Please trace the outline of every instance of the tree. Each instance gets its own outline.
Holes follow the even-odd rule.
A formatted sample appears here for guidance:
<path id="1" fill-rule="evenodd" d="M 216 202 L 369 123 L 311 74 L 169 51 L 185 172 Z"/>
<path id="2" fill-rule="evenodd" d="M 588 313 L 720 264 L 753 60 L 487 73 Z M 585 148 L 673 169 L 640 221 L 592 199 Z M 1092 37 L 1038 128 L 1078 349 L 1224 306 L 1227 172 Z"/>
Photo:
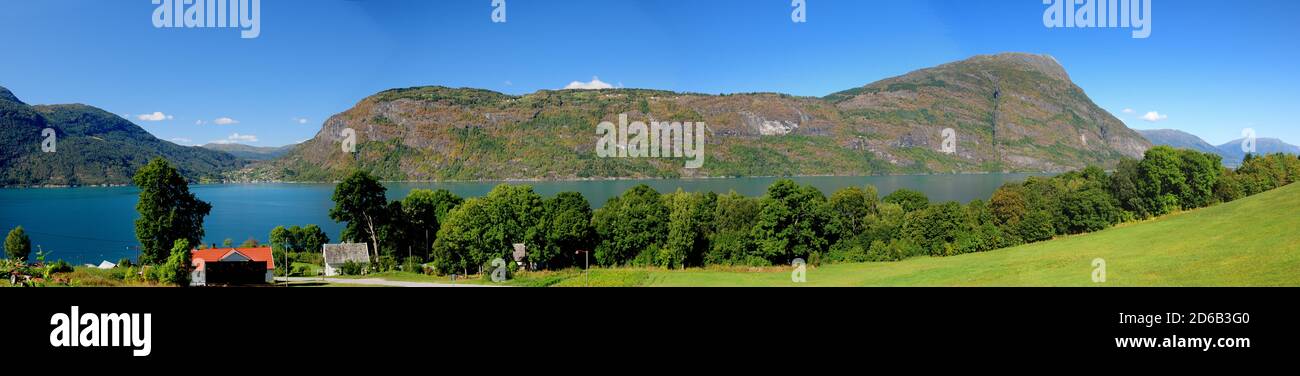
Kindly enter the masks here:
<path id="1" fill-rule="evenodd" d="M 1182 208 L 1187 209 L 1206 207 L 1215 201 L 1214 191 L 1222 172 L 1222 156 L 1183 149 L 1179 150 L 1180 168 L 1186 180 L 1184 188 L 1179 194 L 1180 203 Z"/>
<path id="2" fill-rule="evenodd" d="M 1145 157 L 1138 165 L 1138 189 L 1141 196 L 1141 206 L 1143 210 L 1153 216 L 1164 215 L 1180 208 L 1181 204 L 1179 195 L 1188 190 L 1186 177 L 1181 168 L 1182 162 L 1177 150 L 1166 146 L 1158 146 L 1147 151 Z"/>
<path id="3" fill-rule="evenodd" d="M 966 228 L 959 236 L 955 243 L 955 247 L 958 254 L 986 251 L 1006 246 L 1007 242 L 1005 237 L 994 216 L 990 205 L 981 200 L 974 200 L 965 207 L 967 219 Z"/>
<path id="4" fill-rule="evenodd" d="M 295 226 L 286 229 L 283 225 L 273 228 L 269 235 L 269 242 L 274 252 L 300 252 L 298 239 L 300 228 Z"/>
<path id="5" fill-rule="evenodd" d="M 831 214 L 829 226 L 829 231 L 840 239 L 850 239 L 863 234 L 866 217 L 871 214 L 875 206 L 875 196 L 868 196 L 867 191 L 857 187 L 848 187 L 835 192 L 829 199 L 829 207 Z"/>
<path id="6" fill-rule="evenodd" d="M 442 273 L 450 273 L 458 270 L 468 274 L 471 266 L 478 271 L 495 257 L 512 261 L 513 244 L 520 243 L 529 244 L 526 239 L 538 239 L 537 225 L 542 213 L 541 197 L 529 186 L 514 186 L 502 184 L 496 187 L 485 197 L 468 200 L 448 213 L 434 243 L 433 250 L 434 267 Z"/>
<path id="7" fill-rule="evenodd" d="M 1028 212 L 1025 216 L 1015 227 L 1012 231 L 1022 242 L 1030 243 L 1048 240 L 1052 239 L 1056 232 L 1053 222 L 1053 217 L 1050 213 L 1040 210 L 1036 210 Z"/>
<path id="8" fill-rule="evenodd" d="M 369 238 L 370 247 L 374 252 L 374 257 L 379 257 L 379 228 L 385 219 L 381 217 L 387 210 L 386 189 L 378 180 L 368 173 L 358 170 L 337 185 L 332 197 L 335 205 L 329 212 L 330 218 L 337 222 L 347 222 L 347 227 L 344 232 L 352 237 L 345 237 L 345 240 L 357 240 L 354 236 L 364 236 Z"/>
<path id="9" fill-rule="evenodd" d="M 513 245 L 523 243 L 529 250 L 545 244 L 538 225 L 543 216 L 543 198 L 527 185 L 514 185 L 502 184 L 494 188 L 487 196 L 492 222 L 487 234 L 492 242 L 492 247 L 480 262 L 487 263 L 498 257 L 513 263 Z"/>
<path id="10" fill-rule="evenodd" d="M 22 226 L 17 226 L 8 233 L 4 244 L 6 256 L 11 260 L 27 260 L 31 251 L 31 241 Z"/>
<path id="11" fill-rule="evenodd" d="M 627 264 L 643 251 L 658 249 L 666 240 L 668 216 L 668 210 L 658 192 L 646 185 L 642 184 L 625 191 L 621 196 L 611 198 L 605 206 L 593 213 L 593 222 L 600 240 L 593 255 L 598 263 L 603 266 L 617 266 Z"/>
<path id="12" fill-rule="evenodd" d="M 923 209 L 929 205 L 929 200 L 924 193 L 917 191 L 906 189 L 900 189 L 884 197 L 883 202 L 896 204 L 901 206 L 905 212 L 910 213 Z"/>
<path id="13" fill-rule="evenodd" d="M 596 244 L 596 232 L 592 224 L 592 210 L 589 203 L 581 193 L 573 192 L 562 192 L 555 197 L 545 201 L 542 219 L 538 223 L 542 240 L 541 244 L 535 244 L 529 249 L 528 256 L 529 261 L 548 269 L 556 269 L 573 265 L 577 260 L 574 253 L 579 250 L 591 251 Z"/>
<path id="14" fill-rule="evenodd" d="M 668 268 L 682 268 L 700 263 L 708 247 L 708 237 L 711 232 L 714 211 L 716 204 L 716 195 L 700 193 L 687 193 L 679 188 L 678 192 L 664 196 L 669 212 L 668 235 L 662 253 L 658 259 L 660 266 Z"/>
<path id="15" fill-rule="evenodd" d="M 967 223 L 967 216 L 961 205 L 955 202 L 949 202 L 943 204 L 930 206 L 924 209 L 907 214 L 903 229 L 904 236 L 922 247 L 930 256 L 950 256 L 956 254 L 954 244 L 965 229 Z"/>
<path id="16" fill-rule="evenodd" d="M 1131 213 L 1138 218 L 1148 218 L 1153 215 L 1148 211 L 1140 189 L 1141 176 L 1139 170 L 1139 161 L 1131 159 L 1124 159 L 1119 163 L 1115 172 L 1111 175 L 1109 189 L 1110 195 L 1115 198 L 1121 208 Z"/>
<path id="17" fill-rule="evenodd" d="M 1070 234 L 1077 234 L 1098 231 L 1119 223 L 1121 216 L 1120 211 L 1114 199 L 1105 191 L 1099 188 L 1092 188 L 1079 191 L 1071 192 L 1062 201 L 1062 211 L 1067 224 L 1066 232 Z"/>
<path id="18" fill-rule="evenodd" d="M 190 281 L 191 254 L 189 243 L 186 239 L 179 239 L 174 242 L 167 261 L 159 267 L 158 275 L 160 282 L 168 283 L 179 286 L 188 286 Z"/>
<path id="19" fill-rule="evenodd" d="M 211 209 L 211 205 L 198 199 L 189 189 L 187 181 L 162 158 L 155 158 L 137 172 L 133 179 L 134 184 L 140 189 L 139 198 L 136 208 L 141 217 L 135 220 L 136 236 L 141 245 L 141 264 L 160 264 L 167 260 L 171 252 L 170 247 L 178 240 L 186 240 L 186 244 L 198 244 L 204 236 L 203 221 Z"/>
<path id="20" fill-rule="evenodd" d="M 441 189 L 437 191 L 418 189 L 411 191 L 402 202 L 403 213 L 411 228 L 411 234 L 415 249 L 419 250 L 419 255 L 426 255 L 430 250 L 442 221 L 450 210 L 463 202 L 462 198 L 453 194 L 449 190 Z"/>
<path id="21" fill-rule="evenodd" d="M 725 195 L 718 196 L 716 206 L 714 210 L 714 232 L 711 236 L 710 247 L 704 258 L 704 264 L 742 264 L 749 265 L 758 264 L 756 260 L 762 260 L 762 265 L 770 264 L 766 259 L 756 254 L 750 236 L 762 207 L 759 200 L 741 195 L 732 191 Z"/>
<path id="22" fill-rule="evenodd" d="M 867 238 L 874 243 L 877 241 L 888 243 L 892 240 L 902 239 L 901 233 L 902 227 L 905 221 L 906 214 L 900 205 L 889 203 L 883 203 L 878 206 L 876 213 L 868 216 L 865 224 L 868 234 Z"/>
<path id="23" fill-rule="evenodd" d="M 1022 191 L 1028 205 L 1026 217 L 1035 216 L 1034 226 L 1038 225 L 1040 220 L 1045 220 L 1052 235 L 1066 233 L 1066 221 L 1061 209 L 1064 195 L 1069 191 L 1068 184 L 1077 184 L 1081 182 L 1076 175 L 1065 174 L 1055 178 L 1033 177 L 1028 178 L 1022 185 Z M 1032 237 L 1038 238 L 1042 236 L 1037 234 Z M 1041 230 L 1035 227 L 1033 231 Z"/>
<path id="24" fill-rule="evenodd" d="M 1028 210 L 1028 203 L 1024 196 L 1022 189 L 1018 184 L 1007 184 L 996 190 L 990 200 L 990 209 L 995 221 L 1002 226 L 1012 226 L 1018 223 L 1026 214 Z"/>
<path id="25" fill-rule="evenodd" d="M 378 238 L 381 245 L 379 249 L 381 256 L 391 258 L 392 263 L 384 263 L 382 258 L 379 266 L 395 266 L 398 258 L 409 258 L 415 256 L 416 230 L 406 215 L 402 201 L 391 201 L 386 204 L 381 215 L 377 216 L 381 219 L 378 226 Z"/>
<path id="26" fill-rule="evenodd" d="M 1232 170 L 1221 167 L 1220 177 L 1216 183 L 1214 189 L 1214 194 L 1216 202 L 1232 202 L 1245 196 L 1240 177 Z"/>
<path id="27" fill-rule="evenodd" d="M 289 254 L 311 252 L 320 252 L 323 245 L 329 243 L 329 237 L 316 225 L 308 225 L 304 227 L 295 226 L 287 227 L 279 226 L 273 229 L 269 236 L 269 243 L 273 250 L 273 254 L 281 273 L 287 273 L 292 270 L 291 266 L 292 262 L 287 260 Z"/>
<path id="28" fill-rule="evenodd" d="M 302 227 L 297 237 L 299 248 L 298 252 L 322 252 L 324 244 L 330 243 L 330 239 L 326 233 L 318 226 L 314 224 L 310 224 Z"/>
<path id="29" fill-rule="evenodd" d="M 485 249 L 491 246 L 486 240 L 485 233 L 490 225 L 490 211 L 488 203 L 482 198 L 471 198 L 447 214 L 437 234 L 432 251 L 432 261 L 434 269 L 442 274 L 461 273 L 465 275 L 469 275 L 469 265 L 474 264 L 476 268 L 482 265 L 473 260 L 474 255 L 486 253 Z"/>
<path id="30" fill-rule="evenodd" d="M 800 186 L 789 179 L 781 179 L 769 187 L 767 195 L 762 199 L 762 208 L 752 234 L 761 254 L 774 264 L 788 264 L 796 258 L 808 258 L 811 254 L 823 252 L 829 248 L 829 242 L 826 235 L 826 225 L 829 221 L 829 212 L 825 196 L 813 186 Z"/>
<path id="31" fill-rule="evenodd" d="M 272 248 L 273 256 L 275 260 L 277 274 L 288 276 L 292 269 L 291 263 L 288 259 L 288 254 L 292 252 L 297 252 L 297 240 L 296 240 L 298 229 L 295 225 L 291 230 L 281 226 L 274 227 L 269 235 L 269 242 Z"/>

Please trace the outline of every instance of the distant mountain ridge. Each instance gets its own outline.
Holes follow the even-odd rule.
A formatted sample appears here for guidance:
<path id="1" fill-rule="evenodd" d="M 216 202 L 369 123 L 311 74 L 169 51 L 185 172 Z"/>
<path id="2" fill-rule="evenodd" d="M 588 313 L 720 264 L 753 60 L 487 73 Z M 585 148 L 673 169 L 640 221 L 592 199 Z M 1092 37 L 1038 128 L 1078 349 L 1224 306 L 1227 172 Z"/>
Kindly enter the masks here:
<path id="1" fill-rule="evenodd" d="M 475 180 L 840 175 L 1021 171 L 1026 172 L 1060 172 L 1090 165 L 1113 166 L 1123 158 L 1139 158 L 1152 144 L 1090 100 L 1052 56 L 1009 53 L 981 56 L 918 71 L 819 98 L 768 93 L 711 95 L 653 90 L 627 89 L 544 91 L 518 96 L 477 89 L 456 89 L 437 86 L 387 90 L 361 100 L 355 107 L 329 118 L 316 136 L 281 158 L 257 164 L 232 175 L 237 180 L 329 181 L 339 179 L 352 169 L 365 169 L 387 180 Z M 708 123 L 705 165 L 699 169 L 684 169 L 680 160 L 596 157 L 596 125 L 602 121 L 616 121 L 621 113 L 633 121 L 691 121 Z M 351 154 L 340 151 L 344 129 L 356 130 L 357 153 Z M 956 150 L 952 155 L 941 152 L 945 129 L 954 129 Z"/>
<path id="2" fill-rule="evenodd" d="M 227 153 L 239 158 L 252 161 L 261 161 L 274 159 L 284 155 L 298 145 L 296 144 L 288 145 L 277 147 L 263 147 L 246 145 L 234 143 L 225 144 L 221 143 L 210 143 L 200 146 L 203 148 Z"/>
<path id="3" fill-rule="evenodd" d="M 1208 143 L 1199 137 L 1182 131 L 1171 129 L 1161 129 L 1157 130 L 1136 130 L 1155 145 L 1167 146 L 1194 150 L 1204 152 L 1218 154 L 1220 151 L 1218 147 Z"/>
<path id="4" fill-rule="evenodd" d="M 1148 139 L 1152 144 L 1189 149 L 1221 155 L 1225 166 L 1234 167 L 1239 166 L 1244 159 L 1246 153 L 1242 150 L 1244 139 L 1238 139 L 1216 146 L 1210 144 L 1199 137 L 1186 132 L 1170 129 L 1162 129 L 1158 130 L 1138 130 L 1138 132 Z M 1300 155 L 1300 146 L 1292 145 L 1275 138 L 1257 138 L 1255 146 L 1256 154 L 1286 153 Z"/>
<path id="5" fill-rule="evenodd" d="M 214 181 L 222 179 L 224 172 L 241 168 L 246 164 L 229 154 L 195 147 L 187 147 L 160 140 L 138 126 L 113 114 L 91 106 L 77 104 L 28 106 L 7 89 L 0 87 L 0 186 L 65 186 L 129 184 L 136 170 L 154 157 L 165 157 L 186 177 L 195 181 Z M 41 134 L 46 127 L 55 130 L 54 153 L 43 152 L 41 143 L 47 139 Z"/>

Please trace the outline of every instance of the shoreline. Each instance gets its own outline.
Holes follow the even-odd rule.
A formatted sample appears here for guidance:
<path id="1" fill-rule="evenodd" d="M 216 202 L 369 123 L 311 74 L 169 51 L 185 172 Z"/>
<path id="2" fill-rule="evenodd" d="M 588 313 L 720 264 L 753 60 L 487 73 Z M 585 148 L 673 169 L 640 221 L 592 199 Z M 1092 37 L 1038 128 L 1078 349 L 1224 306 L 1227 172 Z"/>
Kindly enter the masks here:
<path id="1" fill-rule="evenodd" d="M 932 176 L 1009 175 L 1013 174 L 1028 175 L 1053 175 L 1065 173 L 1044 171 L 1032 172 L 1011 171 L 1007 172 L 985 172 L 927 173 L 899 174 L 865 175 L 804 175 L 782 176 L 718 176 L 663 178 L 659 177 L 597 178 L 557 179 L 530 178 L 524 179 L 443 180 L 380 180 L 381 183 L 392 184 L 495 183 L 502 184 L 525 183 L 566 183 L 589 182 L 650 181 L 680 180 L 685 181 L 700 181 L 738 179 L 769 179 L 830 178 L 917 177 Z M 222 185 L 289 184 L 300 184 L 307 185 L 336 184 L 340 181 L 288 181 L 266 180 L 231 181 L 190 183 L 195 187 Z M 96 184 L 94 185 L 22 185 L 0 186 L 0 189 L 60 189 L 129 187 L 133 184 Z"/>

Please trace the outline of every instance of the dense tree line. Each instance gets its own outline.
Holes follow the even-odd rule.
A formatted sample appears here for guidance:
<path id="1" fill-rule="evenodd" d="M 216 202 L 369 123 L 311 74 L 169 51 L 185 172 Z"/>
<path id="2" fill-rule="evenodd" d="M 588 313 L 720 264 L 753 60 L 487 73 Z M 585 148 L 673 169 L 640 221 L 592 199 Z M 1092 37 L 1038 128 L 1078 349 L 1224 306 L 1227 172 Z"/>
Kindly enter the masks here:
<path id="1" fill-rule="evenodd" d="M 328 235 L 318 226 L 313 224 L 305 226 L 276 227 L 269 233 L 269 243 L 273 251 L 273 256 L 276 261 L 276 272 L 280 275 L 290 275 L 307 274 L 306 271 L 294 271 L 293 262 L 300 262 L 319 265 L 323 263 L 323 246 L 331 241 Z"/>
<path id="2" fill-rule="evenodd" d="M 746 197 L 733 192 L 727 194 L 678 192 L 660 193 L 645 185 L 633 187 L 595 211 L 580 193 L 565 192 L 548 199 L 521 185 L 500 185 L 484 197 L 463 200 L 448 192 L 413 191 L 404 201 L 383 202 L 383 186 L 366 173 L 356 173 L 336 190 L 334 219 L 349 221 L 343 238 L 370 242 L 381 259 L 428 262 L 437 273 L 469 274 L 483 272 L 494 259 L 512 260 L 513 243 L 528 246 L 527 264 L 540 269 L 559 269 L 582 265 L 581 251 L 590 252 L 596 265 L 678 268 L 718 265 L 768 266 L 789 264 L 797 258 L 812 263 L 894 261 L 916 256 L 952 256 L 1047 240 L 1056 236 L 1098 231 L 1126 221 L 1140 220 L 1243 198 L 1300 180 L 1300 159 L 1287 155 L 1249 156 L 1237 170 L 1225 169 L 1217 155 L 1160 147 L 1149 150 L 1142 160 L 1125 160 L 1111 174 L 1095 166 L 1049 178 L 1035 177 L 999 188 L 988 201 L 932 203 L 920 191 L 900 190 L 881 198 L 875 187 L 847 187 L 827 196 L 815 188 L 783 179 L 769 186 L 764 197 Z"/>

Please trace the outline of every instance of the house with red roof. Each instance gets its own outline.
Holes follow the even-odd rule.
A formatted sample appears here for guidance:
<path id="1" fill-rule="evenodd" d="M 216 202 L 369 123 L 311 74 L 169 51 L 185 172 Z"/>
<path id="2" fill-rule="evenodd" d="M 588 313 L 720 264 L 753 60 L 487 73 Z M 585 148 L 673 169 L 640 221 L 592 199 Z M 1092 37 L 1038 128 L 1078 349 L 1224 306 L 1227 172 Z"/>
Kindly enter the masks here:
<path id="1" fill-rule="evenodd" d="M 219 285 L 240 285 L 270 283 L 274 282 L 274 272 L 275 266 L 272 248 L 268 247 L 258 248 L 224 248 L 198 249 L 192 250 L 192 260 L 191 285 L 196 286 Z"/>

